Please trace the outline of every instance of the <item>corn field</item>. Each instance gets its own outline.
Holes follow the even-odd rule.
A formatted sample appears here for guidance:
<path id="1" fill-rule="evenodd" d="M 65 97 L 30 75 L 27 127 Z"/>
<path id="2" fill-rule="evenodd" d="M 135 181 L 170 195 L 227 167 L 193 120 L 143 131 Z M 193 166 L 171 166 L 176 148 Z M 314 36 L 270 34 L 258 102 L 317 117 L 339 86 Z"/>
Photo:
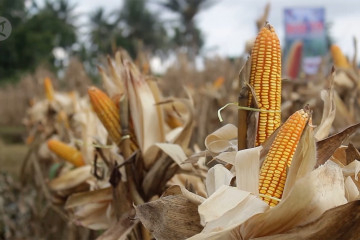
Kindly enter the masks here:
<path id="1" fill-rule="evenodd" d="M 101 86 L 93 86 L 79 60 L 73 59 L 64 77 L 71 84 L 65 85 L 44 67 L 39 67 L 35 73 L 24 77 L 18 85 L 1 90 L 0 95 L 1 103 L 6 99 L 8 104 L 1 109 L 1 124 L 18 123 L 25 124 L 27 152 L 19 168 L 19 180 L 3 172 L 0 176 L 0 239 L 87 239 L 110 240 L 228 239 L 232 240 L 265 239 L 360 239 L 360 184 L 358 178 L 360 167 L 360 137 L 356 132 L 360 127 L 360 77 L 356 56 L 349 62 L 338 46 L 332 45 L 315 76 L 298 75 L 300 43 L 294 44 L 285 63 L 276 29 L 263 19 L 259 24 L 259 33 L 249 49 L 250 57 L 231 60 L 220 58 L 205 59 L 204 70 L 197 70 L 185 55 L 178 55 L 176 63 L 161 76 L 152 76 L 145 59 L 133 61 L 125 50 L 120 49 L 106 59 L 98 71 L 101 81 Z"/>

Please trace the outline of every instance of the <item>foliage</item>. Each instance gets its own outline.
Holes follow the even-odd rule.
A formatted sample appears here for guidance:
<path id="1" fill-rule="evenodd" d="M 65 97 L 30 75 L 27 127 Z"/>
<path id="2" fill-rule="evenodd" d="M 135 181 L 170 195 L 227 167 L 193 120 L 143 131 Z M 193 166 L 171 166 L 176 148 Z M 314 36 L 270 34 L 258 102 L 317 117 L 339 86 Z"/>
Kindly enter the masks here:
<path id="1" fill-rule="evenodd" d="M 167 0 L 164 2 L 160 2 L 160 5 L 174 13 L 178 15 L 179 19 L 179 24 L 173 28 L 175 33 L 172 40 L 176 47 L 184 47 L 190 56 L 193 56 L 199 53 L 200 50 L 204 43 L 204 40 L 200 29 L 196 26 L 195 19 L 196 15 L 204 8 L 211 5 L 212 1 L 210 0 Z"/>
<path id="2" fill-rule="evenodd" d="M 29 9 L 25 8 L 24 1 L 20 0 L 4 0 L 0 5 L 0 15 L 8 18 L 12 25 L 12 32 L 9 38 L 0 43 L 0 49 L 1 53 L 0 60 L 0 71 L 1 81 L 5 81 L 12 78 L 18 74 L 25 71 L 32 70 L 38 65 L 43 62 L 53 63 L 54 58 L 52 51 L 56 47 L 61 47 L 69 51 L 72 45 L 77 41 L 76 32 L 76 28 L 73 24 L 74 17 L 73 14 L 74 6 L 71 6 L 67 0 L 55 1 L 46 1 L 44 7 L 40 8 L 35 4 Z"/>
<path id="3" fill-rule="evenodd" d="M 161 50 L 166 48 L 167 37 L 167 33 L 163 25 L 155 14 L 148 9 L 146 0 L 139 0 L 135 1 L 129 0 L 125 0 L 123 6 L 120 10 L 116 11 L 109 15 L 106 14 L 103 8 L 98 9 L 90 16 L 90 24 L 91 28 L 90 32 L 90 36 L 95 57 L 100 54 L 98 53 L 111 54 L 118 47 L 122 47 L 128 51 L 132 57 L 136 57 L 139 44 L 143 45 L 146 50 L 152 52 L 161 52 Z M 115 20 L 109 20 L 114 16 L 115 16 Z"/>

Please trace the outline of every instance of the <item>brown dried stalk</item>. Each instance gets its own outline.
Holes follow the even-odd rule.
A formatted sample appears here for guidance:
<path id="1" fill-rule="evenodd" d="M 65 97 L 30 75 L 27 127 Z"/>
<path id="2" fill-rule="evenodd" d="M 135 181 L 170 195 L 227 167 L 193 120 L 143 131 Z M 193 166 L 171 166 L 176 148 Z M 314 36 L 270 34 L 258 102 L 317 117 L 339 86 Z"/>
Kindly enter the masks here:
<path id="1" fill-rule="evenodd" d="M 130 158 L 131 154 L 132 154 L 130 146 L 130 142 L 129 121 L 128 101 L 126 96 L 124 95 L 122 99 L 121 99 L 119 103 L 120 105 L 120 112 L 121 110 L 120 116 L 122 116 L 120 119 L 120 123 L 122 131 L 122 140 L 120 143 L 120 147 L 122 151 L 124 158 L 126 159 Z M 136 205 L 144 203 L 144 201 L 140 195 L 138 191 L 134 181 L 134 177 L 133 173 L 129 164 L 126 164 L 125 167 L 126 170 L 127 180 L 129 184 L 129 188 L 132 199 Z"/>
<path id="2" fill-rule="evenodd" d="M 241 69 L 239 73 L 239 82 L 240 90 L 239 88 L 238 106 L 241 107 L 247 107 L 248 105 L 248 97 L 249 93 L 248 82 L 251 64 L 251 58 L 249 57 L 246 62 Z M 238 150 L 245 149 L 248 147 L 247 144 L 247 140 L 248 118 L 248 112 L 245 110 L 239 108 L 238 111 Z"/>

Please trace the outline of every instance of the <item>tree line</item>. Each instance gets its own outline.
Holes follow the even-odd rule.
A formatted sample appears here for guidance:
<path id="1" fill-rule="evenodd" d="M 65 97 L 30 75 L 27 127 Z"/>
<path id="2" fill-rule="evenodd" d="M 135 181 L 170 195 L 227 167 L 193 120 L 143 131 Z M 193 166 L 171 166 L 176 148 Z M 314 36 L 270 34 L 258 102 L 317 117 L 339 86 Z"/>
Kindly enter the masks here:
<path id="1" fill-rule="evenodd" d="M 213 0 L 122 0 L 122 7 L 107 13 L 104 8 L 98 8 L 89 13 L 82 13 L 83 15 L 77 15 L 76 4 L 68 0 L 46 0 L 40 4 L 35 0 L 1 0 L 0 5 L 0 16 L 7 18 L 12 26 L 12 32 L 9 38 L 0 42 L 0 83 L 16 81 L 22 74 L 33 70 L 40 64 L 46 64 L 51 68 L 55 70 L 63 67 L 63 63 L 56 60 L 55 50 L 59 49 L 68 56 L 77 56 L 92 69 L 95 69 L 98 57 L 110 54 L 118 47 L 126 49 L 132 57 L 136 58 L 140 51 L 145 51 L 153 55 L 165 56 L 176 49 L 186 52 L 191 58 L 199 53 L 204 43 L 202 34 L 195 21 L 195 16 L 203 9 L 213 4 Z M 166 22 L 158 16 L 165 12 L 175 17 Z M 78 25 L 79 16 L 87 19 L 88 25 Z"/>

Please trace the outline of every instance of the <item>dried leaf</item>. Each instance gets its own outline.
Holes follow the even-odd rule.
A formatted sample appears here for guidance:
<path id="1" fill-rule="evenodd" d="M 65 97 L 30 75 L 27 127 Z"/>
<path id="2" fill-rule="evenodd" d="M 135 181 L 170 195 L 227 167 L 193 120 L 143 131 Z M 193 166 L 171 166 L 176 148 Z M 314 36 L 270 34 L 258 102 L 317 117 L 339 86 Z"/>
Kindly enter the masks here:
<path id="1" fill-rule="evenodd" d="M 324 103 L 322 119 L 320 124 L 316 130 L 315 137 L 317 141 L 321 140 L 325 138 L 329 135 L 332 124 L 335 118 L 336 110 L 334 95 L 333 83 L 331 83 L 331 85 L 330 89 L 326 90 L 322 90 L 320 95 Z"/>
<path id="2" fill-rule="evenodd" d="M 217 191 L 220 187 L 224 185 L 229 186 L 231 181 L 234 176 L 230 171 L 221 164 L 216 164 L 216 165 L 209 169 L 207 174 L 206 181 L 206 188 L 208 196 L 212 195 L 215 191 Z"/>
<path id="3" fill-rule="evenodd" d="M 232 228 L 233 229 L 254 215 L 266 211 L 269 207 L 266 203 L 248 192 L 242 191 L 236 188 L 227 186 L 223 186 L 201 205 L 199 207 L 199 212 L 202 216 L 203 221 L 207 221 L 205 227 L 202 232 L 190 238 L 189 240 L 216 239 L 236 239 L 230 237 Z"/>
<path id="4" fill-rule="evenodd" d="M 336 111 L 334 123 L 335 126 L 347 126 L 355 124 L 355 122 L 354 118 L 350 112 L 347 105 L 346 105 L 340 97 L 336 91 L 334 94 L 334 98 L 336 107 Z"/>
<path id="5" fill-rule="evenodd" d="M 91 173 L 91 168 L 90 164 L 85 166 L 79 167 L 70 171 L 51 181 L 50 180 L 49 186 L 51 190 L 56 191 L 60 191 L 72 188 L 83 183 L 87 180 L 93 177 Z"/>
<path id="6" fill-rule="evenodd" d="M 102 189 L 79 193 L 72 194 L 67 200 L 65 205 L 65 209 L 67 209 L 74 208 L 79 206 L 83 206 L 89 203 L 104 202 L 108 202 L 112 200 L 112 192 L 111 188 L 106 188 Z"/>
<path id="7" fill-rule="evenodd" d="M 162 95 L 160 90 L 155 79 L 149 79 L 148 78 L 147 83 L 153 94 L 153 95 L 155 102 L 160 102 L 162 98 Z M 156 104 L 156 108 L 158 116 L 158 120 L 159 119 L 161 124 L 159 124 L 160 135 L 161 137 L 160 141 L 163 142 L 165 141 L 165 132 L 164 128 L 165 124 L 163 112 L 163 107 L 160 105 Z"/>
<path id="8" fill-rule="evenodd" d="M 347 75 L 345 71 L 341 69 L 342 70 L 338 69 L 340 70 L 337 70 L 334 77 L 334 81 L 336 85 L 342 87 L 346 88 L 351 89 L 354 87 L 354 83 L 351 78 Z"/>
<path id="9" fill-rule="evenodd" d="M 359 191 L 356 185 L 352 179 L 352 178 L 348 176 L 345 181 L 345 191 L 346 197 L 349 202 L 352 201 L 356 200 L 359 195 Z"/>
<path id="10" fill-rule="evenodd" d="M 250 192 L 256 195 L 260 194 L 259 193 L 259 180 L 260 158 L 260 153 L 263 147 L 259 146 L 259 147 L 242 150 L 237 152 L 234 165 L 236 173 L 236 182 L 237 188 L 246 191 Z"/>
<path id="11" fill-rule="evenodd" d="M 84 206 L 75 208 L 74 211 L 74 217 L 73 217 L 75 222 L 80 225 L 94 230 L 101 230 L 106 229 L 110 226 L 112 221 L 115 220 L 115 216 L 114 218 L 109 217 L 107 213 L 110 209 L 110 205 L 107 201 L 102 203 L 90 203 Z"/>
<path id="12" fill-rule="evenodd" d="M 126 78 L 126 83 L 125 84 L 129 98 L 129 103 L 131 115 L 133 121 L 135 133 L 139 144 L 142 151 L 144 153 L 154 144 L 161 141 L 166 137 L 161 135 L 161 127 L 164 123 L 164 121 L 158 113 L 158 110 L 153 93 L 142 75 L 138 71 L 132 63 L 128 62 L 126 66 L 129 72 L 129 77 Z M 146 168 L 152 165 L 155 159 L 153 158 L 147 158 L 143 160 Z"/>
<path id="13" fill-rule="evenodd" d="M 190 201 L 185 197 L 181 195 L 175 195 L 171 196 L 167 196 L 151 202 L 140 205 L 136 207 L 136 215 L 148 230 L 153 233 L 154 237 L 159 240 L 185 239 L 201 231 L 202 227 L 200 224 L 200 218 L 197 212 L 198 206 Z"/>
<path id="14" fill-rule="evenodd" d="M 305 129 L 302 135 L 295 152 L 293 157 L 289 171 L 284 189 L 282 198 L 286 198 L 289 193 L 290 193 L 292 188 L 297 180 L 306 176 L 314 169 L 316 162 L 316 145 L 313 128 L 308 125 Z"/>
<path id="15" fill-rule="evenodd" d="M 230 124 L 226 124 L 226 125 L 220 128 L 206 137 L 205 141 L 205 145 L 208 150 L 215 153 L 219 153 L 225 151 L 229 149 L 237 148 L 237 146 L 231 143 L 231 139 L 232 140 L 237 138 L 237 129 L 234 125 Z"/>
<path id="16" fill-rule="evenodd" d="M 206 200 L 202 197 L 187 190 L 185 187 L 177 185 L 174 185 L 170 187 L 162 194 L 162 197 L 164 197 L 172 195 L 178 195 L 180 194 L 187 198 L 188 200 L 197 205 L 199 205 Z"/>
<path id="17" fill-rule="evenodd" d="M 237 156 L 237 151 L 233 151 L 231 152 L 223 152 L 216 156 L 215 155 L 215 159 L 217 159 L 224 162 L 229 163 L 229 164 L 234 165 L 236 154 Z"/>
<path id="18" fill-rule="evenodd" d="M 249 56 L 247 60 L 240 70 L 239 75 L 239 88 L 238 105 L 242 107 L 247 107 L 248 97 L 249 88 L 248 87 L 249 80 L 251 67 L 251 56 Z M 252 146 L 248 146 L 247 139 L 253 135 L 250 134 L 246 131 L 253 128 L 251 126 L 247 126 L 248 124 L 248 116 L 249 112 L 245 110 L 239 108 L 238 111 L 238 120 L 237 124 L 238 130 L 238 150 L 239 150 L 251 147 Z"/>
<path id="19" fill-rule="evenodd" d="M 253 239 L 260 240 L 279 240 L 312 239 L 332 239 L 355 240 L 359 239 L 360 231 L 360 201 L 354 201 L 338 207 L 331 209 L 327 211 L 319 218 L 315 221 L 303 226 L 297 227 L 286 233 L 277 235 L 263 237 Z"/>
<path id="20" fill-rule="evenodd" d="M 97 230 L 102 229 L 107 229 L 111 221 L 107 213 L 111 202 L 113 198 L 112 195 L 112 191 L 109 187 L 108 188 L 74 194 L 69 197 L 65 205 L 65 209 L 71 212 L 73 216 L 73 220 L 77 223 L 88 228 Z"/>
<path id="21" fill-rule="evenodd" d="M 177 109 L 180 104 L 187 110 L 188 117 L 182 128 L 182 130 L 179 135 L 175 137 L 173 143 L 179 144 L 183 149 L 187 148 L 189 144 L 193 130 L 194 124 L 194 114 L 195 110 L 194 109 L 194 105 L 192 100 L 190 94 L 188 94 L 189 99 L 179 98 L 181 99 L 175 98 L 174 101 L 174 107 Z"/>
<path id="22" fill-rule="evenodd" d="M 219 218 L 207 223 L 202 233 L 220 233 L 219 235 L 223 237 L 219 239 L 224 239 L 224 237 L 231 234 L 231 230 L 240 225 L 254 215 L 262 213 L 266 211 L 269 207 L 267 204 L 255 196 L 250 194 L 242 201 L 239 204 L 229 211 L 228 211 Z M 217 235 L 212 235 L 215 236 Z"/>
<path id="23" fill-rule="evenodd" d="M 203 225 L 208 222 L 212 221 L 219 218 L 227 212 L 230 211 L 245 199 L 252 193 L 244 191 L 238 189 L 234 187 L 223 185 L 200 205 L 198 210 L 201 218 L 201 222 Z"/>
<path id="24" fill-rule="evenodd" d="M 336 163 L 340 166 L 346 166 L 348 164 L 346 160 L 346 149 L 349 147 L 341 145 L 337 150 L 336 148 L 336 150 L 333 154 L 329 160 L 330 160 Z"/>
<path id="25" fill-rule="evenodd" d="M 357 131 L 360 126 L 360 122 L 347 128 L 339 133 L 317 142 L 317 166 L 318 166 L 325 163 L 333 154 L 337 148 L 341 146 L 342 142 L 346 139 L 351 135 Z"/>
<path id="26" fill-rule="evenodd" d="M 178 144 L 162 143 L 156 143 L 155 145 L 168 155 L 172 159 L 183 169 L 191 170 L 191 164 L 185 164 L 185 160 L 187 160 L 187 157 L 184 151 Z"/>
<path id="27" fill-rule="evenodd" d="M 99 240 L 126 240 L 127 236 L 136 225 L 138 222 L 138 220 L 134 220 L 130 218 L 135 214 L 134 210 L 131 211 L 125 214 L 117 221 L 113 221 L 113 222 L 109 228 L 96 239 Z"/>
<path id="28" fill-rule="evenodd" d="M 358 175 L 360 171 L 360 161 L 356 160 L 343 167 L 342 169 L 344 176 L 354 176 L 356 181 L 358 181 Z"/>
<path id="29" fill-rule="evenodd" d="M 346 151 L 346 163 L 345 165 L 349 164 L 353 161 L 356 160 L 360 160 L 360 155 L 359 151 L 355 148 L 353 144 L 349 143 L 349 144 L 345 151 Z"/>

